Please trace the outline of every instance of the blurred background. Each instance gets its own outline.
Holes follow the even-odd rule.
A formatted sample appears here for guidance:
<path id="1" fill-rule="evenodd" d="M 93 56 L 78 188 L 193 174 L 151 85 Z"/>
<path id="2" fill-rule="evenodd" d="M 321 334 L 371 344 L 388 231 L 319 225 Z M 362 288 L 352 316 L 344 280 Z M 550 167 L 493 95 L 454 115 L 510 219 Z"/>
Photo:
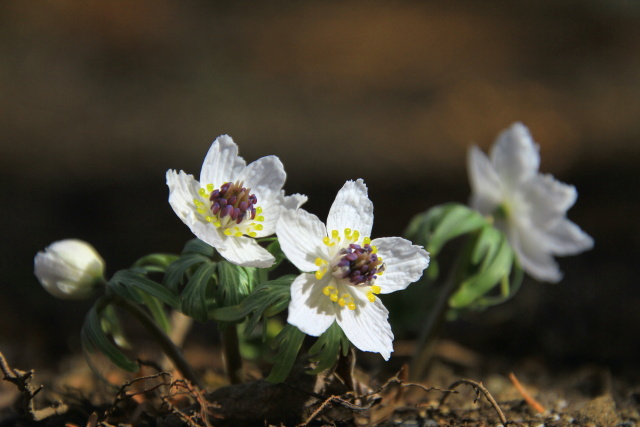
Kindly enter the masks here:
<path id="1" fill-rule="evenodd" d="M 168 205 L 164 173 L 170 167 L 197 175 L 211 142 L 223 132 L 233 137 L 247 162 L 271 153 L 281 157 L 288 174 L 286 190 L 311 196 L 306 208 L 324 219 L 337 191 L 347 179 L 364 178 L 376 209 L 374 236 L 399 236 L 413 215 L 441 202 L 467 202 L 466 151 L 473 142 L 486 150 L 499 132 L 517 120 L 526 124 L 541 147 L 541 170 L 578 187 L 579 200 L 568 216 L 596 239 L 595 249 L 580 256 L 559 259 L 566 278 L 557 286 L 527 280 L 518 296 L 501 307 L 448 324 L 444 335 L 481 352 L 516 358 L 535 357 L 552 366 L 589 363 L 631 370 L 639 352 L 640 297 L 638 255 L 640 232 L 637 168 L 640 164 L 640 3 L 634 1 L 548 0 L 296 2 L 225 2 L 154 0 L 87 2 L 64 0 L 33 2 L 6 0 L 0 3 L 0 272 L 0 348 L 17 368 L 50 367 L 63 356 L 79 352 L 79 329 L 91 301 L 64 302 L 47 295 L 33 276 L 33 255 L 53 241 L 71 237 L 87 240 L 105 257 L 110 274 L 150 252 L 179 252 L 190 234 Z M 419 326 L 392 310 L 391 318 L 397 337 L 411 339 Z"/>

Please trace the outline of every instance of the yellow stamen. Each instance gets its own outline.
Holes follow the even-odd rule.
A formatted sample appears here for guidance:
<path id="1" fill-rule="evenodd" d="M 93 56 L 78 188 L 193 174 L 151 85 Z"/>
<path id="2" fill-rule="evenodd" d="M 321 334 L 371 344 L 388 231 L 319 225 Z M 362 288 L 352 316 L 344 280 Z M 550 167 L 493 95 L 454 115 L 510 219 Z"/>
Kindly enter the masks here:
<path id="1" fill-rule="evenodd" d="M 256 224 L 254 228 L 257 230 L 263 230 L 263 225 L 261 224 Z"/>
<path id="2" fill-rule="evenodd" d="M 313 262 L 318 266 L 321 266 L 327 263 L 327 261 L 319 257 Z"/>
<path id="3" fill-rule="evenodd" d="M 371 292 L 370 291 L 367 295 L 368 300 L 373 303 L 374 301 L 375 303 L 376 297 L 372 292 Z"/>
<path id="4" fill-rule="evenodd" d="M 325 286 L 323 289 L 323 294 L 327 296 L 329 296 L 334 288 L 335 287 L 328 285 L 330 286 Z"/>
<path id="5" fill-rule="evenodd" d="M 255 219 L 257 221 L 264 221 L 264 216 L 260 215 L 258 216 L 256 216 Z"/>
<path id="6" fill-rule="evenodd" d="M 257 214 L 261 214 L 263 211 L 264 210 L 260 207 L 256 207 L 256 212 Z"/>
<path id="7" fill-rule="evenodd" d="M 370 244 L 371 242 L 371 241 L 370 237 L 365 237 L 363 240 L 363 244 Z"/>
<path id="8" fill-rule="evenodd" d="M 208 192 L 209 193 L 213 192 L 214 188 L 214 185 L 212 184 L 208 184 L 207 183 L 206 188 Z"/>
<path id="9" fill-rule="evenodd" d="M 374 294 L 379 294 L 381 291 L 381 287 L 377 285 L 373 285 L 372 287 L 371 285 L 371 292 Z"/>
<path id="10" fill-rule="evenodd" d="M 339 298 L 341 299 L 337 299 L 339 300 L 337 301 L 340 306 L 340 307 L 344 307 L 346 304 L 345 300 L 343 298 Z"/>
<path id="11" fill-rule="evenodd" d="M 339 299 L 338 295 L 336 294 L 338 293 L 332 293 L 330 296 L 330 300 L 334 302 L 337 302 Z"/>
<path id="12" fill-rule="evenodd" d="M 356 304 L 352 301 L 348 303 L 347 307 L 351 310 L 355 310 L 356 308 Z"/>
<path id="13" fill-rule="evenodd" d="M 352 231 L 350 228 L 345 228 L 344 231 L 344 233 L 346 237 L 350 237 L 350 235 Z"/>
<path id="14" fill-rule="evenodd" d="M 198 191 L 198 192 L 201 196 L 205 196 L 206 194 L 206 190 L 204 188 L 200 188 Z"/>
<path id="15" fill-rule="evenodd" d="M 256 233 L 252 231 L 253 232 L 249 232 L 248 234 L 250 237 L 254 237 L 254 239 L 257 235 L 257 233 Z"/>
<path id="16" fill-rule="evenodd" d="M 229 229 L 225 229 L 223 233 L 228 236 L 230 236 L 234 233 Z"/>

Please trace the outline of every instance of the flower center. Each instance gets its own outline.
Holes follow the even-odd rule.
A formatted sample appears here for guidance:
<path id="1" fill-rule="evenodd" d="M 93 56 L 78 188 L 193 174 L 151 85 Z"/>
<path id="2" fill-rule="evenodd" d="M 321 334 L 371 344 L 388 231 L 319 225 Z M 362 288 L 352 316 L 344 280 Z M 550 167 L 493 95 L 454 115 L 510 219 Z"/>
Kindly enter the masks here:
<path id="1" fill-rule="evenodd" d="M 338 252 L 341 256 L 337 263 L 335 263 L 333 273 L 334 277 L 348 280 L 352 286 L 356 286 L 371 285 L 373 281 L 377 278 L 376 273 L 380 270 L 385 268 L 381 258 L 378 257 L 376 248 L 367 243 L 361 246 L 352 242 L 347 248 L 343 248 Z"/>
<path id="2" fill-rule="evenodd" d="M 243 182 L 226 182 L 218 189 L 214 189 L 213 184 L 207 184 L 206 188 L 200 188 L 199 193 L 204 199 L 208 193 L 210 205 L 208 210 L 204 201 L 194 200 L 198 212 L 204 215 L 206 221 L 223 230 L 224 234 L 229 236 L 234 235 L 239 237 L 245 234 L 256 238 L 256 230 L 263 230 L 263 225 L 258 223 L 264 221 L 261 208 L 257 204 L 257 197 L 251 193 L 251 189 L 243 186 Z"/>
<path id="3" fill-rule="evenodd" d="M 368 287 L 366 294 L 368 300 L 373 303 L 376 299 L 375 295 L 380 293 L 381 288 L 374 284 L 376 278 L 384 272 L 385 265 L 381 257 L 377 256 L 377 248 L 371 245 L 371 238 L 365 237 L 362 241 L 362 245 L 354 242 L 359 240 L 360 232 L 346 228 L 341 236 L 337 230 L 333 230 L 329 236 L 324 238 L 323 243 L 331 248 L 332 247 L 348 244 L 334 254 L 333 260 L 329 262 L 321 258 L 316 258 L 315 263 L 319 268 L 314 275 L 319 281 L 330 270 L 333 277 L 342 283 L 361 288 Z M 323 293 L 342 307 L 347 306 L 350 310 L 355 310 L 356 306 L 354 299 L 348 292 L 340 293 L 337 286 L 329 285 L 323 288 Z"/>

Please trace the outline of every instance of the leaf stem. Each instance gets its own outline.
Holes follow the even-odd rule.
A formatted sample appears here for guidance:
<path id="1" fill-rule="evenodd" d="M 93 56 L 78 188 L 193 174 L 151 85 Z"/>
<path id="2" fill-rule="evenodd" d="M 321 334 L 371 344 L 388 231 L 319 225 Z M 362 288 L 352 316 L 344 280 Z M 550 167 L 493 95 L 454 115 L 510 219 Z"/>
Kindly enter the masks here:
<path id="1" fill-rule="evenodd" d="M 147 313 L 138 306 L 123 298 L 115 296 L 112 301 L 114 304 L 128 312 L 139 321 L 158 343 L 161 347 L 166 356 L 170 359 L 176 368 L 185 378 L 198 387 L 202 388 L 200 381 L 189 364 L 187 363 L 178 347 L 174 344 L 161 328 L 154 321 Z"/>

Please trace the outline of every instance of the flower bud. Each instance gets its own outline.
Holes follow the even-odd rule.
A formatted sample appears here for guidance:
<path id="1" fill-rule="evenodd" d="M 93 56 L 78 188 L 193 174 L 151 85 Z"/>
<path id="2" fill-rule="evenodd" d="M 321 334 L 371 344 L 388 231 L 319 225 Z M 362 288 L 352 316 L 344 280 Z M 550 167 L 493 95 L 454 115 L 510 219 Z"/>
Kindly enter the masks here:
<path id="1" fill-rule="evenodd" d="M 105 264 L 98 252 L 89 244 L 83 241 L 74 239 L 67 239 L 52 243 L 44 251 L 38 252 L 34 259 L 34 273 L 44 288 L 53 295 L 62 299 L 82 299 L 89 296 L 97 283 L 103 280 Z"/>

